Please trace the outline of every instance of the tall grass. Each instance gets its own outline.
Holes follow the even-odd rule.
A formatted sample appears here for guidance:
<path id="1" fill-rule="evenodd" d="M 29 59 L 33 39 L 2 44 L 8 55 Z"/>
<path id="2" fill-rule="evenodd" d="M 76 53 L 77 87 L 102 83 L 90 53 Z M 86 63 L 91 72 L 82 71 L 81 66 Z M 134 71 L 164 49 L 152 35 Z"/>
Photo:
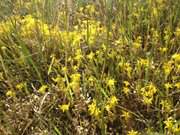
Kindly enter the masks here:
<path id="1" fill-rule="evenodd" d="M 0 3 L 0 92 L 0 131 L 3 135 L 48 134 L 58 135 L 65 134 L 100 134 L 104 135 L 109 134 L 123 134 L 127 135 L 150 134 L 157 134 L 178 135 L 180 132 L 180 103 L 179 99 L 180 95 L 179 69 L 180 57 L 179 51 L 180 45 L 180 0 L 107 0 L 85 1 L 79 0 L 75 1 L 67 0 L 60 1 L 56 0 L 3 0 Z"/>

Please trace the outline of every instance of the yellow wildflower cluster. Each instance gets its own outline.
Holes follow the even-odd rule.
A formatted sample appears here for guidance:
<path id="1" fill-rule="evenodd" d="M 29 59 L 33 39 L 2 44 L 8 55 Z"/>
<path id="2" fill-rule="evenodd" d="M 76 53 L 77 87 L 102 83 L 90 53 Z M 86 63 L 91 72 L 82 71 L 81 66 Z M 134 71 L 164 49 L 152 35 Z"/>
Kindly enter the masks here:
<path id="1" fill-rule="evenodd" d="M 104 35 L 102 34 L 106 32 L 104 31 L 106 31 L 104 27 L 100 27 L 101 25 L 101 23 L 97 21 L 91 20 L 87 21 L 89 22 L 85 21 L 80 22 L 81 24 L 80 28 L 82 29 L 81 31 L 81 35 L 87 38 L 85 39 L 87 40 L 89 45 L 93 45 L 96 41 L 97 37 L 102 36 L 100 35 Z"/>
<path id="2" fill-rule="evenodd" d="M 173 69 L 173 61 L 168 61 L 168 62 L 163 64 L 163 67 L 164 73 L 166 77 L 167 78 L 170 74 Z"/>
<path id="3" fill-rule="evenodd" d="M 95 55 L 93 52 L 90 52 L 87 56 L 88 59 L 92 61 L 94 59 Z"/>
<path id="4" fill-rule="evenodd" d="M 0 25 L 0 36 L 3 36 L 5 34 L 9 34 L 11 32 L 12 28 L 12 24 L 11 23 L 7 21 L 8 22 L 1 22 Z"/>
<path id="5" fill-rule="evenodd" d="M 137 38 L 133 43 L 133 47 L 136 49 L 139 49 L 141 46 L 142 42 L 142 38 L 140 36 L 138 37 Z"/>
<path id="6" fill-rule="evenodd" d="M 62 129 L 62 133 L 66 133 L 63 128 L 59 127 L 61 123 L 68 124 L 67 129 L 72 126 L 77 127 L 77 134 L 87 134 L 85 130 L 92 129 L 92 133 L 99 134 L 95 132 L 100 129 L 101 134 L 115 134 L 120 133 L 130 135 L 137 135 L 142 129 L 142 134 L 146 134 L 146 128 L 164 130 L 164 134 L 175 134 L 179 135 L 179 120 L 168 116 L 175 116 L 178 118 L 179 113 L 180 65 L 179 40 L 180 42 L 179 4 L 179 0 L 95 0 L 34 0 L 16 0 L 11 4 L 11 0 L 8 3 L 13 7 L 6 10 L 9 12 L 3 12 L 6 4 L 0 4 L 0 10 L 2 10 L 2 15 L 0 12 L 0 93 L 2 93 L 2 103 L 6 103 L 12 112 L 14 104 L 20 108 L 25 107 L 19 101 L 28 101 L 28 105 L 34 103 L 38 104 L 44 94 L 42 102 L 45 108 L 40 111 L 53 110 L 48 112 L 48 117 L 54 115 L 54 110 L 58 109 L 71 120 L 74 115 L 71 123 L 62 117 L 58 117 L 51 119 L 57 133 L 58 129 Z M 54 102 L 64 101 L 54 108 Z M 92 117 L 92 122 L 87 116 L 88 112 Z M 12 99 L 16 99 L 11 102 L 7 102 Z M 90 129 L 85 127 L 90 125 Z M 41 110 L 42 104 L 39 105 Z M 7 114 L 5 110 L 1 110 Z M 160 122 L 164 119 L 164 123 Z M 79 126 L 75 125 L 79 122 Z M 73 127 L 70 131 L 74 131 Z M 3 128 L 7 126 L 2 125 Z M 117 126 L 123 124 L 123 126 Z"/>
<path id="7" fill-rule="evenodd" d="M 57 82 L 57 85 L 60 91 L 61 89 L 62 91 L 65 90 L 65 79 L 59 75 L 60 76 L 55 77 L 57 78 L 52 78 L 52 79 L 56 84 Z"/>
<path id="8" fill-rule="evenodd" d="M 22 82 L 16 85 L 16 89 L 21 90 L 22 90 L 27 87 L 27 86 L 26 82 Z"/>
<path id="9" fill-rule="evenodd" d="M 166 128 L 169 132 L 169 134 L 174 133 L 172 134 L 180 133 L 180 126 L 174 118 L 170 117 L 168 118 L 166 118 L 168 119 L 164 121 L 165 126 L 165 130 Z"/>
<path id="10" fill-rule="evenodd" d="M 143 67 L 147 68 L 148 67 L 150 63 L 148 59 L 144 59 L 140 58 L 137 62 L 137 67 L 139 70 Z"/>
<path id="11" fill-rule="evenodd" d="M 76 74 L 72 74 L 71 77 L 70 88 L 71 86 L 72 90 L 77 91 L 79 91 L 80 85 L 80 79 L 81 75 L 78 73 L 74 73 Z"/>
<path id="12" fill-rule="evenodd" d="M 107 111 L 109 111 L 115 107 L 118 103 L 118 100 L 116 96 L 111 96 L 108 100 L 108 101 L 105 107 Z"/>
<path id="13" fill-rule="evenodd" d="M 83 57 L 81 50 L 82 49 L 77 49 L 75 53 L 75 58 L 74 59 L 79 62 L 80 62 Z"/>
<path id="14" fill-rule="evenodd" d="M 128 81 L 124 81 L 123 84 L 124 85 L 122 90 L 126 96 L 128 96 L 130 92 L 130 83 Z"/>
<path id="15" fill-rule="evenodd" d="M 6 36 L 10 35 L 12 33 L 16 26 L 15 27 L 13 23 L 16 23 L 17 23 L 17 25 L 19 24 L 17 22 L 20 20 L 20 16 L 12 16 L 10 17 L 6 20 L 2 21 L 0 21 L 0 37 L 3 38 L 1 37 L 6 38 Z"/>
<path id="16" fill-rule="evenodd" d="M 170 100 L 161 100 L 160 104 L 162 105 L 162 111 L 166 113 L 170 113 L 172 110 L 172 102 L 171 104 Z"/>
<path id="17" fill-rule="evenodd" d="M 96 100 L 92 100 L 94 101 L 89 105 L 88 106 L 88 110 L 90 114 L 91 115 L 97 118 L 98 118 L 101 112 L 99 108 L 97 106 Z"/>
<path id="18" fill-rule="evenodd" d="M 70 46 L 70 45 L 74 47 L 78 47 L 80 44 L 80 40 L 81 42 L 82 37 L 81 33 L 77 31 L 73 31 L 69 32 L 65 31 L 56 31 L 59 29 L 56 30 L 55 28 L 54 33 L 54 37 L 57 37 L 55 36 L 59 37 L 64 45 L 67 46 L 67 45 Z"/>
<path id="19" fill-rule="evenodd" d="M 124 61 L 121 62 L 118 64 L 121 71 L 122 70 L 123 73 L 127 74 L 127 75 L 130 79 L 132 76 L 131 77 L 132 72 L 132 68 L 130 63 L 128 62 L 122 62 Z"/>
<path id="20" fill-rule="evenodd" d="M 34 33 L 36 33 L 40 32 L 43 36 L 47 37 L 50 36 L 50 32 L 49 29 L 50 29 L 48 25 L 44 23 L 40 20 L 39 19 L 35 19 L 32 15 L 29 15 L 25 16 L 21 23 L 22 23 L 21 32 L 21 36 L 26 37 L 33 37 L 34 35 Z"/>
<path id="21" fill-rule="evenodd" d="M 146 86 L 142 88 L 141 88 L 140 92 L 142 96 L 143 103 L 147 105 L 151 105 L 153 101 L 154 95 L 154 93 L 155 95 L 157 91 L 158 91 L 156 87 L 153 83 L 151 83 Z"/>

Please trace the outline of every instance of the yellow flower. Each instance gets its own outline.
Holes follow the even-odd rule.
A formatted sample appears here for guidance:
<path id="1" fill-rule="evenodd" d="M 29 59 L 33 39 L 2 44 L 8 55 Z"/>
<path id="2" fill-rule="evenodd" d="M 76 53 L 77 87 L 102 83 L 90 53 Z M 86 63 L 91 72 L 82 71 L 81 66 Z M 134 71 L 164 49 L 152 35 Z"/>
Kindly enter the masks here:
<path id="1" fill-rule="evenodd" d="M 127 72 L 128 77 L 131 78 L 132 67 L 131 67 L 130 63 L 125 63 L 125 67 L 124 67 L 126 72 Z"/>
<path id="2" fill-rule="evenodd" d="M 143 97 L 143 103 L 149 106 L 150 105 L 152 104 L 153 98 L 145 97 Z"/>
<path id="3" fill-rule="evenodd" d="M 123 81 L 123 82 L 126 87 L 130 86 L 130 83 L 127 81 Z"/>
<path id="4" fill-rule="evenodd" d="M 81 75 L 78 73 L 73 74 L 71 75 L 71 79 L 70 86 L 74 91 L 79 89 L 80 85 L 80 79 Z"/>
<path id="5" fill-rule="evenodd" d="M 179 127 L 177 123 L 177 126 L 173 128 L 173 132 L 176 133 L 180 133 L 180 125 Z"/>
<path id="6" fill-rule="evenodd" d="M 137 36 L 137 39 L 133 42 L 133 46 L 135 49 L 139 49 L 140 48 L 142 43 L 142 39 L 140 35 L 138 38 Z"/>
<path id="7" fill-rule="evenodd" d="M 96 117 L 97 118 L 98 118 L 101 112 L 100 110 L 97 106 L 95 99 L 92 103 L 92 105 L 91 103 L 88 107 L 88 110 L 90 114 L 91 115 Z"/>
<path id="8" fill-rule="evenodd" d="M 109 101 L 110 106 L 113 107 L 118 103 L 118 98 L 117 100 L 116 96 L 111 96 L 110 100 Z"/>
<path id="9" fill-rule="evenodd" d="M 174 121 L 172 117 L 169 117 L 166 121 L 164 121 L 165 124 L 165 128 L 171 131 L 173 128 L 173 123 Z"/>
<path id="10" fill-rule="evenodd" d="M 159 48 L 159 50 L 162 54 L 163 53 L 167 52 L 168 48 L 164 47 L 160 47 L 162 48 Z"/>
<path id="11" fill-rule="evenodd" d="M 16 89 L 21 90 L 26 87 L 26 82 L 22 82 L 16 85 Z"/>
<path id="12" fill-rule="evenodd" d="M 25 37 L 33 36 L 34 32 L 40 32 L 40 34 L 42 34 L 44 36 L 49 37 L 50 35 L 50 30 L 49 26 L 40 20 L 39 19 L 35 19 L 32 15 L 26 15 L 22 21 L 20 22 L 23 24 L 20 30 L 22 36 Z"/>
<path id="13" fill-rule="evenodd" d="M 77 50 L 75 55 L 76 55 L 74 59 L 78 61 L 79 61 L 83 58 L 82 54 L 81 49 L 79 49 Z"/>
<path id="14" fill-rule="evenodd" d="M 63 81 L 62 77 L 60 76 L 55 77 L 57 78 L 52 78 L 53 81 L 57 83 L 61 83 L 59 82 Z"/>
<path id="15" fill-rule="evenodd" d="M 172 55 L 172 59 L 176 62 L 180 62 L 180 54 L 175 53 L 175 54 Z"/>
<path id="16" fill-rule="evenodd" d="M 128 131 L 127 135 L 138 135 L 138 132 L 133 130 L 129 131 Z"/>
<path id="17" fill-rule="evenodd" d="M 108 100 L 107 105 L 105 107 L 107 111 L 111 111 L 109 110 L 113 108 L 118 104 L 118 100 L 116 96 L 111 96 Z"/>
<path id="18" fill-rule="evenodd" d="M 110 105 L 108 103 L 105 107 L 105 109 L 109 112 L 111 109 Z"/>
<path id="19" fill-rule="evenodd" d="M 152 11 L 153 14 L 156 18 L 158 16 L 158 12 L 157 8 L 153 8 Z"/>
<path id="20" fill-rule="evenodd" d="M 59 105 L 60 110 L 62 110 L 62 112 L 65 112 L 69 110 L 70 104 L 70 103 L 67 104 Z"/>
<path id="21" fill-rule="evenodd" d="M 163 64 L 163 69 L 166 76 L 167 78 L 171 72 L 173 68 L 172 64 L 173 66 L 173 61 L 168 61 L 168 62 Z"/>
<path id="22" fill-rule="evenodd" d="M 122 91 L 127 95 L 129 95 L 130 91 L 131 90 L 127 87 L 123 87 Z"/>
<path id="23" fill-rule="evenodd" d="M 131 114 L 127 111 L 122 111 L 122 115 L 121 116 L 126 120 L 124 121 L 128 121 L 131 117 Z"/>
<path id="24" fill-rule="evenodd" d="M 13 90 L 9 90 L 6 92 L 6 96 L 11 97 L 15 97 L 16 95 L 16 94 Z"/>
<path id="25" fill-rule="evenodd" d="M 145 66 L 143 67 L 148 67 L 149 64 L 149 60 L 148 59 L 144 59 L 140 58 L 140 61 L 139 59 L 137 63 L 140 67 Z"/>
<path id="26" fill-rule="evenodd" d="M 169 90 L 173 88 L 173 85 L 169 83 L 165 83 L 165 85 L 164 85 L 166 90 Z"/>
<path id="27" fill-rule="evenodd" d="M 67 67 L 63 67 L 62 70 L 63 73 L 66 73 L 68 71 Z"/>
<path id="28" fill-rule="evenodd" d="M 174 86 L 178 89 L 180 89 L 180 82 L 177 82 L 177 84 L 176 82 Z"/>
<path id="29" fill-rule="evenodd" d="M 154 96 L 154 95 L 157 91 L 157 89 L 155 85 L 151 82 L 151 83 L 144 87 L 140 89 L 140 94 L 142 97 L 143 103 L 147 105 L 153 104 L 152 103 Z"/>
<path id="30" fill-rule="evenodd" d="M 172 106 L 170 102 L 171 101 L 165 100 L 161 100 L 160 104 L 162 105 L 162 111 L 167 112 L 165 113 L 169 113 L 171 110 Z"/>
<path id="31" fill-rule="evenodd" d="M 48 87 L 47 85 L 43 85 L 39 88 L 38 92 L 42 94 L 44 94 L 46 91 Z"/>
<path id="32" fill-rule="evenodd" d="M 13 25 L 12 21 L 8 21 L 10 20 L 6 21 L 1 21 L 0 24 L 0 36 L 4 36 L 10 34 L 10 33 L 13 29 Z"/>
<path id="33" fill-rule="evenodd" d="M 95 54 L 93 52 L 89 52 L 91 53 L 87 55 L 87 57 L 89 60 L 93 60 Z"/>
<path id="34" fill-rule="evenodd" d="M 95 6 L 93 5 L 87 5 L 85 8 L 85 9 L 88 13 L 92 15 L 94 12 L 95 14 Z"/>
<path id="35" fill-rule="evenodd" d="M 109 86 L 111 88 L 115 86 L 115 82 L 117 82 L 113 79 L 109 79 L 107 82 L 107 86 Z"/>
<path id="36" fill-rule="evenodd" d="M 75 82 L 79 82 L 80 80 L 81 74 L 77 73 L 73 74 L 71 76 L 72 81 Z"/>
<path id="37" fill-rule="evenodd" d="M 157 90 L 156 86 L 152 83 L 150 83 L 150 84 L 142 88 L 141 89 L 142 95 L 146 96 L 147 97 L 153 97 L 153 96 L 157 91 Z"/>
<path id="38" fill-rule="evenodd" d="M 52 79 L 56 84 L 58 86 L 59 90 L 61 90 L 65 91 L 65 86 L 66 88 L 65 83 L 65 78 L 64 78 L 59 75 L 55 78 L 52 78 Z"/>

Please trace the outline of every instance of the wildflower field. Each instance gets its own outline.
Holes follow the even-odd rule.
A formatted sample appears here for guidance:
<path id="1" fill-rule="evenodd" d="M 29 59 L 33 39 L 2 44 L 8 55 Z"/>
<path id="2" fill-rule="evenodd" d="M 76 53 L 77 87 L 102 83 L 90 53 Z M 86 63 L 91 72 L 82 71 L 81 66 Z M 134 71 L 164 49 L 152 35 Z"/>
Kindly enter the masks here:
<path id="1" fill-rule="evenodd" d="M 0 135 L 180 135 L 180 0 L 0 0 Z"/>

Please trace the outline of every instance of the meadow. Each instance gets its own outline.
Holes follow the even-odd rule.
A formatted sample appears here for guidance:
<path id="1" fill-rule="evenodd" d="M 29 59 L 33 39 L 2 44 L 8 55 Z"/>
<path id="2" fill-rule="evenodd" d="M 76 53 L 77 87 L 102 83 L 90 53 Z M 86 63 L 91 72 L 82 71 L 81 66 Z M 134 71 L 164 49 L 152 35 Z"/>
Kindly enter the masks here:
<path id="1" fill-rule="evenodd" d="M 0 135 L 180 135 L 180 0 L 69 0 L 1 0 L 0 3 Z"/>

